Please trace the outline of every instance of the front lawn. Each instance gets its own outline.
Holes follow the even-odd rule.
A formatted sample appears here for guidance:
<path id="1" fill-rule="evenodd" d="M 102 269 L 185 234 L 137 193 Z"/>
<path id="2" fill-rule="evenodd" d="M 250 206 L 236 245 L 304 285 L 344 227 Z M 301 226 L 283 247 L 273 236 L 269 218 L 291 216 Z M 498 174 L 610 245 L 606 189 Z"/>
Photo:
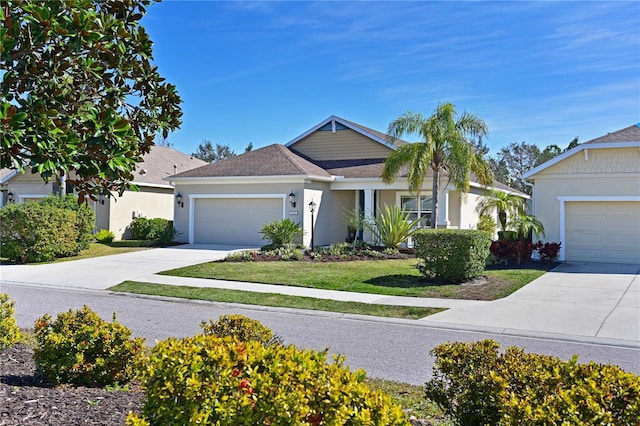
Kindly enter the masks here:
<path id="1" fill-rule="evenodd" d="M 372 260 L 341 262 L 309 262 L 287 261 L 261 262 L 212 262 L 166 271 L 161 274 L 173 276 L 228 280 L 314 288 L 400 296 L 467 299 L 474 300 L 493 300 L 507 296 L 545 273 L 546 269 L 516 269 L 486 270 L 483 277 L 467 283 L 455 285 L 445 285 L 432 283 L 422 279 L 416 268 L 417 259 L 395 259 L 393 260 Z"/>

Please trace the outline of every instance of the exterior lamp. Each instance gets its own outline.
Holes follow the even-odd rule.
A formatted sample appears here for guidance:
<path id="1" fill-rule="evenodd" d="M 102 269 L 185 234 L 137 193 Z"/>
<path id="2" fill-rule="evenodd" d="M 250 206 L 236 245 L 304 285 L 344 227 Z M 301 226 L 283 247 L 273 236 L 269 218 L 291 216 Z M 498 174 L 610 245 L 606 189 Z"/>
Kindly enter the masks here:
<path id="1" fill-rule="evenodd" d="M 176 200 L 178 205 L 182 208 L 184 207 L 184 204 L 182 200 L 183 200 L 183 197 L 179 192 L 176 196 Z"/>
<path id="2" fill-rule="evenodd" d="M 312 200 L 308 205 L 310 210 L 311 216 L 311 251 L 313 251 L 314 245 L 314 214 L 316 207 L 316 203 Z"/>
<path id="3" fill-rule="evenodd" d="M 8 192 L 7 197 L 8 204 L 9 203 L 13 203 L 14 201 L 14 194 L 12 192 Z"/>
<path id="4" fill-rule="evenodd" d="M 288 196 L 291 207 L 294 208 L 296 207 L 296 203 L 295 198 L 296 197 L 294 192 L 290 192 Z"/>
<path id="5" fill-rule="evenodd" d="M 104 205 L 105 201 L 105 198 L 103 194 L 100 194 L 98 198 L 98 202 L 99 201 L 101 205 Z"/>

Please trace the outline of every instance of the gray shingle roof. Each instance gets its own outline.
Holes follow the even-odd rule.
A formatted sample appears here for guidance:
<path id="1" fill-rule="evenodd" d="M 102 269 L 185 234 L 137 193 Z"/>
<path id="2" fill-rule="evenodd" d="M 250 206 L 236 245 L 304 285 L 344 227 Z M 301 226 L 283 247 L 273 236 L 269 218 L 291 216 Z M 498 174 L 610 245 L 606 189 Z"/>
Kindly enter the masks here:
<path id="1" fill-rule="evenodd" d="M 143 156 L 143 161 L 137 165 L 134 174 L 134 183 L 138 183 L 156 185 L 168 185 L 168 183 L 164 178 L 178 173 L 187 171 L 207 164 L 205 161 L 198 159 L 169 147 L 159 146 L 154 146 L 149 153 Z"/>
<path id="2" fill-rule="evenodd" d="M 627 142 L 640 142 L 640 124 L 636 124 L 607 134 L 603 136 L 585 142 L 585 144 L 604 143 Z"/>
<path id="3" fill-rule="evenodd" d="M 175 175 L 176 178 L 193 177 L 223 177 L 272 176 L 290 176 L 309 175 L 329 178 L 330 174 L 326 170 L 279 144 L 274 144 L 226 159 Z"/>

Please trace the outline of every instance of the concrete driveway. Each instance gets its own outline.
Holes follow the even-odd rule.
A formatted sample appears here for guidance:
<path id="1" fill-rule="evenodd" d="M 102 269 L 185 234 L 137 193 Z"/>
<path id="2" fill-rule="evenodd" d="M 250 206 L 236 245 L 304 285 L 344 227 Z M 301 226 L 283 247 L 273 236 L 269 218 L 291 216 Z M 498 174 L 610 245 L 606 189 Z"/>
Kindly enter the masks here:
<path id="1" fill-rule="evenodd" d="M 572 337 L 591 341 L 595 338 L 603 343 L 624 341 L 635 346 L 640 344 L 640 264 L 633 265 L 586 263 L 565 263 L 532 282 L 520 290 L 505 298 L 485 304 L 454 308 L 428 317 L 424 321 L 434 325 L 461 327 L 466 329 L 491 330 L 499 333 L 563 338 Z"/>
<path id="2" fill-rule="evenodd" d="M 64 287 L 95 289 L 105 289 L 127 280 L 135 280 L 139 277 L 170 269 L 221 259 L 231 252 L 241 248 L 233 246 L 190 244 L 164 248 L 157 248 L 108 256 L 49 264 L 31 265 L 9 265 L 0 267 L 0 280 L 8 282 L 23 283 Z"/>

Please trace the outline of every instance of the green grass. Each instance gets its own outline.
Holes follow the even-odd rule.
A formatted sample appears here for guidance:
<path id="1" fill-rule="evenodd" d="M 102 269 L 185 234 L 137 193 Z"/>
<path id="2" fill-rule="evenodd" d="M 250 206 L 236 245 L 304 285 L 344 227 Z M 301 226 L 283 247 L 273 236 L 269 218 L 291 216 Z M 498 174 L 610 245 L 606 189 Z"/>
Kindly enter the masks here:
<path id="1" fill-rule="evenodd" d="M 130 281 L 126 281 L 108 289 L 113 291 L 181 298 L 253 305 L 325 311 L 385 317 L 390 317 L 410 319 L 419 319 L 444 310 L 437 308 L 431 308 L 396 306 L 380 305 L 355 302 L 345 302 L 332 300 L 267 293 L 259 293 L 246 291 L 209 288 L 164 285 Z"/>
<path id="2" fill-rule="evenodd" d="M 545 270 L 525 269 L 490 270 L 485 272 L 484 277 L 465 284 L 445 285 L 424 280 L 415 267 L 417 259 L 402 259 L 400 260 L 377 260 L 342 262 L 298 262 L 294 261 L 258 262 L 211 262 L 162 272 L 162 274 L 174 276 L 251 282 L 378 294 L 384 295 L 481 300 L 493 300 L 507 296 L 546 272 Z"/>
<path id="3" fill-rule="evenodd" d="M 383 392 L 391 396 L 393 400 L 411 415 L 415 416 L 416 418 L 428 420 L 432 426 L 449 426 L 454 424 L 451 421 L 437 405 L 425 397 L 423 386 L 412 385 L 400 382 L 378 379 L 366 378 L 365 382 L 371 389 Z"/>
<path id="4" fill-rule="evenodd" d="M 77 256 L 58 258 L 53 261 L 54 263 L 98 257 L 124 253 L 138 251 L 148 249 L 149 247 L 146 241 L 139 241 L 135 240 L 129 241 L 116 241 L 109 243 L 91 243 L 89 248 L 80 252 Z"/>

